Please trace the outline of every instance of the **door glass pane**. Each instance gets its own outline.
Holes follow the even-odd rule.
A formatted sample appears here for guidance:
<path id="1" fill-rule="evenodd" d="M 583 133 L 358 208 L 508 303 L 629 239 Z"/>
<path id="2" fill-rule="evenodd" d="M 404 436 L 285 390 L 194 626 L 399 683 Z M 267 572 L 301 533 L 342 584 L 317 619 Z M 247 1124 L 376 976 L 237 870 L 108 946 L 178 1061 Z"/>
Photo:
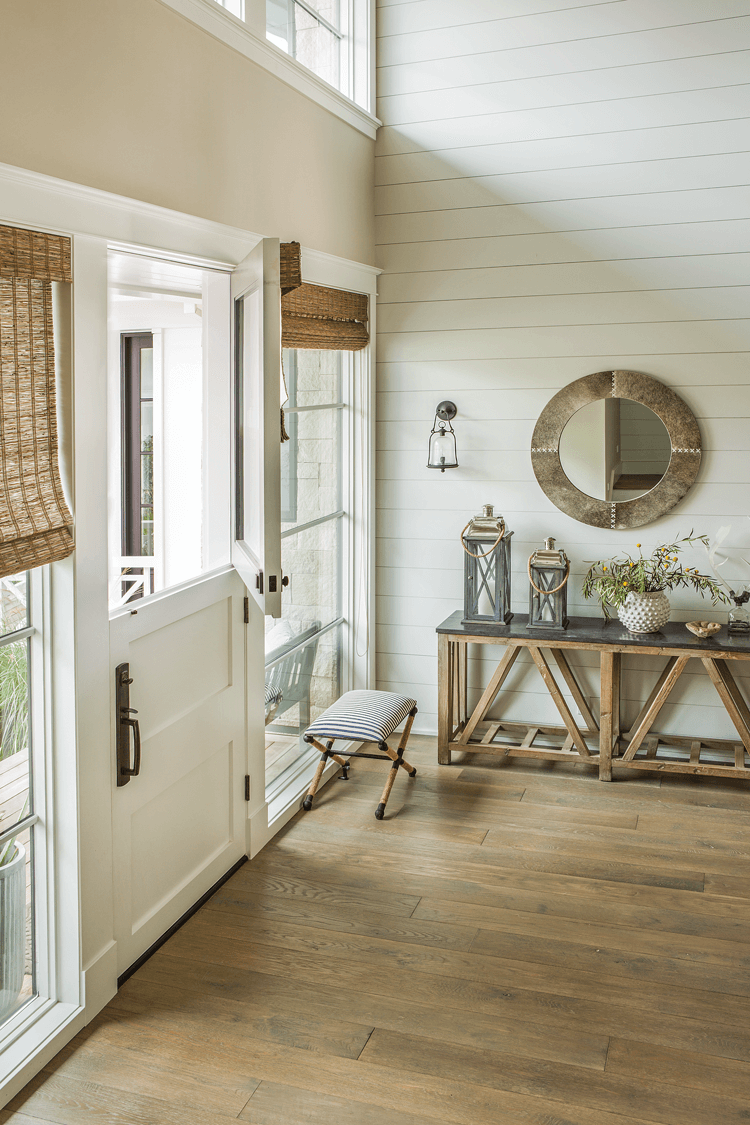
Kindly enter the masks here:
<path id="1" fill-rule="evenodd" d="M 141 348 L 140 353 L 140 380 L 141 398 L 146 399 L 153 399 L 153 348 Z"/>
<path id="2" fill-rule="evenodd" d="M 206 509 L 213 501 L 205 496 L 206 455 L 204 429 L 209 443 L 214 441 L 214 432 L 204 425 L 212 409 L 204 397 L 204 352 L 211 354 L 219 317 L 225 337 L 226 307 L 203 317 L 204 272 L 195 267 L 111 251 L 109 258 L 109 327 L 112 355 L 118 354 L 121 362 L 110 372 L 111 408 L 120 415 L 112 430 L 123 436 L 119 444 L 120 480 L 112 483 L 111 492 L 122 496 L 119 544 L 111 553 L 110 607 L 114 608 L 195 577 L 207 569 L 204 531 Z"/>

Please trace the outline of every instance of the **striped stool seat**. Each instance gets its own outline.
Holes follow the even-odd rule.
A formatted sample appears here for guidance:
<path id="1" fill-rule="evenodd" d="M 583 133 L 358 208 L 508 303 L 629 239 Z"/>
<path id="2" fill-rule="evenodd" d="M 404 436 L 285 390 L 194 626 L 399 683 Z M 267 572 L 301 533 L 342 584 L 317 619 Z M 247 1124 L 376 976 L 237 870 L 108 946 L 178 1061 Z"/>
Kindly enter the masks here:
<path id="1" fill-rule="evenodd" d="M 301 806 L 306 810 L 310 809 L 328 759 L 333 759 L 343 767 L 342 780 L 347 780 L 351 758 L 360 757 L 390 760 L 392 764 L 386 784 L 375 814 L 381 820 L 399 767 L 403 767 L 412 778 L 418 772 L 402 758 L 417 709 L 416 700 L 391 692 L 364 690 L 354 690 L 346 693 L 322 713 L 306 730 L 303 738 L 322 752 L 315 776 Z M 361 743 L 376 743 L 381 751 L 378 755 L 346 750 L 334 753 L 331 746 L 338 739 Z M 387 740 L 404 719 L 408 719 L 396 751 L 388 747 Z M 344 759 L 341 754 L 347 755 L 349 762 Z M 318 740 L 325 740 L 325 746 Z"/>
<path id="2" fill-rule="evenodd" d="M 371 742 L 381 742 L 387 740 L 416 706 L 415 700 L 391 692 L 364 690 L 354 690 L 346 693 L 308 727 L 306 735 L 313 735 L 319 738 L 347 739 Z"/>

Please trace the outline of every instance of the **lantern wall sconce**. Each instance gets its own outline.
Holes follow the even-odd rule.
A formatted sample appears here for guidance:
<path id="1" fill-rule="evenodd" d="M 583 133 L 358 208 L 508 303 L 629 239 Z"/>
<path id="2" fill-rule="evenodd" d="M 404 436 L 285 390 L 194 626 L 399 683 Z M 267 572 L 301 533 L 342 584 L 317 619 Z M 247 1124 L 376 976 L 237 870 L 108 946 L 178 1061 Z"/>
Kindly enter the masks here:
<path id="1" fill-rule="evenodd" d="M 450 421 L 457 415 L 457 409 L 455 404 L 448 400 L 443 400 L 437 407 L 433 426 L 429 440 L 427 467 L 439 469 L 442 473 L 447 468 L 458 467 L 455 435 Z"/>

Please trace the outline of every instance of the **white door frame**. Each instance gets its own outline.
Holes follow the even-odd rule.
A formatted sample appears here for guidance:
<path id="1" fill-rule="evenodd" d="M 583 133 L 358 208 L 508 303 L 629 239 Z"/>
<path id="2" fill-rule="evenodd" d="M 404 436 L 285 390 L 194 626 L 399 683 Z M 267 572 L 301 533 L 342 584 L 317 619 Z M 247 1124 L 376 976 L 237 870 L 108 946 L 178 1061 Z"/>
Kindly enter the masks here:
<path id="1" fill-rule="evenodd" d="M 65 799 L 58 802 L 57 831 L 65 846 L 58 849 L 58 887 L 64 886 L 66 899 L 80 912 L 80 936 L 69 936 L 58 992 L 59 1004 L 15 1043 L 12 1057 L 6 1052 L 9 1069 L 0 1072 L 0 1106 L 10 1099 L 116 992 L 117 971 L 113 919 L 112 820 L 114 769 L 110 747 L 110 709 L 107 518 L 107 431 L 90 425 L 91 418 L 105 418 L 107 387 L 107 249 L 118 244 L 192 263 L 207 261 L 231 268 L 251 250 L 261 235 L 0 163 L 0 222 L 73 236 L 73 422 L 68 455 L 72 457 L 77 550 L 70 560 L 52 565 L 51 590 L 55 627 L 52 643 L 52 733 L 56 772 Z M 373 501 L 373 389 L 369 357 L 362 359 L 359 399 L 364 411 L 361 510 L 355 517 L 362 530 L 352 566 L 362 575 L 353 625 L 362 638 L 365 618 L 371 636 L 368 650 L 360 656 L 355 647 L 352 687 L 374 684 Z M 303 248 L 303 275 L 309 280 L 371 294 L 371 335 L 375 328 L 375 292 L 378 269 Z M 269 826 L 265 800 L 247 823 L 248 852 L 253 856 L 295 810 L 280 811 Z M 248 629 L 247 669 L 249 682 L 263 685 L 263 619 L 253 614 Z M 249 719 L 250 745 L 263 745 L 263 717 L 261 704 Z"/>

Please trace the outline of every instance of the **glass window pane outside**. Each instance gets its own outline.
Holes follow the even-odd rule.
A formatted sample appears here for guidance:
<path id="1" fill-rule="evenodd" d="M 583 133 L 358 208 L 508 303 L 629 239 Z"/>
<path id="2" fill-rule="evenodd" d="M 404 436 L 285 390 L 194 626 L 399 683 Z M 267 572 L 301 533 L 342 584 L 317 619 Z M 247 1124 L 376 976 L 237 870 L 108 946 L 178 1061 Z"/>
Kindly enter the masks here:
<path id="1" fill-rule="evenodd" d="M 29 642 L 28 638 L 0 646 L 0 833 L 33 811 L 30 778 Z M 0 854 L 4 848 L 0 844 Z"/>
<path id="2" fill-rule="evenodd" d="M 33 918 L 33 872 L 32 851 L 34 830 L 32 826 L 25 828 L 15 837 L 0 844 L 0 1025 L 36 993 Z M 34 811 L 31 778 L 30 705 L 29 690 L 30 642 L 28 637 L 0 645 L 0 833 L 5 831 Z M 0 613 L 5 633 L 26 628 L 30 622 L 30 604 L 28 572 L 0 580 Z"/>
<path id="3" fill-rule="evenodd" d="M 27 627 L 29 623 L 28 609 L 29 599 L 29 586 L 27 572 L 19 575 L 6 576 L 0 580 L 0 635 L 4 635 Z"/>
<path id="4" fill-rule="evenodd" d="M 36 994 L 36 977 L 34 947 L 33 870 L 33 844 L 34 828 L 24 829 L 16 838 L 0 845 L 0 922 L 2 939 L 0 943 L 0 1025 Z"/>
<path id="5" fill-rule="evenodd" d="M 295 0 L 266 0 L 266 35 L 271 41 L 336 88 L 340 88 L 341 82 L 340 66 L 341 38 L 330 31 L 314 14 Z M 320 4 L 311 2 L 310 7 L 332 26 L 339 29 L 340 12 L 338 0 L 321 0 Z"/>
<path id="6" fill-rule="evenodd" d="M 296 373 L 292 385 L 288 385 L 289 395 L 289 406 L 296 407 L 340 403 L 342 391 L 342 352 L 336 351 L 305 349 L 285 349 L 283 353 L 284 368 L 288 375 L 289 368 L 294 368 Z"/>
<path id="7" fill-rule="evenodd" d="M 305 350 L 284 351 L 284 361 L 289 397 L 289 407 L 300 407 L 299 412 L 287 413 L 287 430 L 291 439 L 281 446 L 282 511 L 282 531 L 340 510 L 342 502 L 341 474 L 341 437 L 342 413 L 340 409 L 306 411 L 305 407 L 339 403 L 341 399 L 342 361 L 340 352 Z"/>
<path id="8" fill-rule="evenodd" d="M 283 685 L 287 685 L 287 698 L 281 702 L 273 720 L 266 726 L 266 786 L 270 787 L 278 780 L 281 774 L 298 760 L 301 754 L 310 752 L 308 745 L 302 742 L 301 736 L 312 720 L 341 695 L 341 671 L 340 664 L 341 630 L 339 626 L 311 640 L 296 653 L 294 669 L 276 665 L 282 671 L 268 670 L 265 682 L 277 685 L 283 692 Z"/>
<path id="9" fill-rule="evenodd" d="M 295 57 L 321 78 L 337 88 L 339 84 L 339 66 L 340 40 L 301 5 L 294 4 L 295 28 Z"/>
<path id="10" fill-rule="evenodd" d="M 296 634 L 315 622 L 320 629 L 340 616 L 340 545 L 341 519 L 337 518 L 317 525 L 282 540 L 282 572 L 289 577 L 289 584 L 282 592 L 282 621 L 292 625 Z"/>
<path id="11" fill-rule="evenodd" d="M 295 525 L 309 522 L 341 510 L 340 454 L 341 450 L 341 410 L 320 410 L 298 414 L 290 435 L 290 440 L 281 446 L 281 476 L 286 481 L 284 510 L 282 515 L 290 521 L 282 523 L 282 533 Z M 294 501 L 291 505 L 291 479 L 296 481 Z"/>

